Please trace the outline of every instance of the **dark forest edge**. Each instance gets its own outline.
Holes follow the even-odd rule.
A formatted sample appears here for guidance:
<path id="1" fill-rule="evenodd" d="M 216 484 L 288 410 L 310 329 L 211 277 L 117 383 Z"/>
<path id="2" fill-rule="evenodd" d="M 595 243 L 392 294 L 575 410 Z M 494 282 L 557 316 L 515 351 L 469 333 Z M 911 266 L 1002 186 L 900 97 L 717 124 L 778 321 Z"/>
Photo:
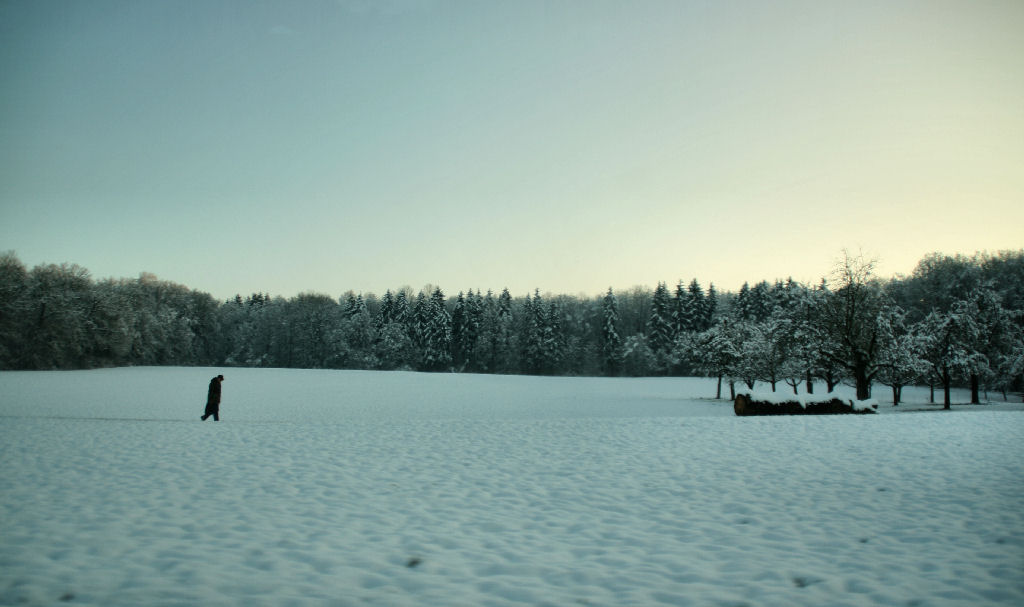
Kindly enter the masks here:
<path id="1" fill-rule="evenodd" d="M 773 389 L 812 391 L 814 381 L 824 382 L 829 390 L 842 381 L 856 386 L 858 398 L 869 398 L 873 384 L 889 386 L 896 404 L 902 386 L 920 383 L 944 389 L 947 406 L 951 386 L 971 387 L 975 403 L 983 391 L 1018 392 L 1024 383 L 1024 254 L 1023 250 L 969 256 L 932 254 L 923 258 L 910 275 L 881 280 L 873 275 L 874 262 L 845 253 L 830 277 L 811 287 L 791 280 L 742 285 L 738 293 L 705 290 L 696 279 L 670 287 L 665 283 L 594 297 L 540 294 L 513 297 L 506 288 L 499 294 L 469 290 L 448 298 L 438 286 L 415 293 L 409 287 L 381 295 L 348 293 L 338 298 L 313 292 L 286 298 L 257 293 L 220 302 L 208 294 L 144 274 L 135 279 L 93 279 L 85 268 L 72 264 L 43 264 L 28 270 L 14 252 L 0 253 L 0 370 L 81 369 L 122 366 L 236 366 L 595 376 L 710 376 L 729 386 L 763 384 Z"/>

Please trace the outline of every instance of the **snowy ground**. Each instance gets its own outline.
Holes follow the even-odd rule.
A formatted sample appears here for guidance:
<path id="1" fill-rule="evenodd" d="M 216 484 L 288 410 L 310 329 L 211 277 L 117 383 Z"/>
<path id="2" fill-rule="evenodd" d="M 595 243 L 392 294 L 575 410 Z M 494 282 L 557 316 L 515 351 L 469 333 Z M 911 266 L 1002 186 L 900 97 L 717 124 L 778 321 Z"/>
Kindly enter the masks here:
<path id="1" fill-rule="evenodd" d="M 1024 406 L 997 404 L 933 413 L 901 412 L 927 408 L 927 390 L 906 390 L 910 403 L 894 411 L 878 388 L 882 416 L 736 418 L 729 401 L 713 401 L 714 381 L 693 379 L 588 379 L 279 370 L 138 368 L 76 372 L 0 373 L 0 605 L 369 605 L 508 606 L 531 605 L 966 606 L 1024 605 Z M 221 422 L 200 422 L 207 381 L 218 372 L 226 374 Z"/>

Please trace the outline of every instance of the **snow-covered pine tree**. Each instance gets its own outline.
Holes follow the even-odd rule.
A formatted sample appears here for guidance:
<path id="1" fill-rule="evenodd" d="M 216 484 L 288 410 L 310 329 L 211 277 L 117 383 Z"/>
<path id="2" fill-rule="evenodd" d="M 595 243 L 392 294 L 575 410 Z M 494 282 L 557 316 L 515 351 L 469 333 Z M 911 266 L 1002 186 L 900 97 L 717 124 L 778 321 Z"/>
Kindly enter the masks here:
<path id="1" fill-rule="evenodd" d="M 400 290 L 394 298 L 391 315 L 390 322 L 403 326 L 408 325 L 410 316 L 410 308 L 407 295 L 405 290 Z"/>
<path id="2" fill-rule="evenodd" d="M 773 309 L 770 293 L 770 288 L 767 281 L 761 281 L 751 289 L 749 301 L 750 305 L 750 317 L 757 322 L 762 322 L 769 317 Z"/>
<path id="3" fill-rule="evenodd" d="M 709 325 L 706 325 L 707 317 L 707 304 L 704 293 L 697 279 L 693 278 L 688 287 L 688 298 L 690 302 L 690 307 L 691 321 L 689 331 L 702 331 L 707 329 Z"/>
<path id="4" fill-rule="evenodd" d="M 429 318 L 428 301 L 427 295 L 421 290 L 417 295 L 416 299 L 410 310 L 410 315 L 408 326 L 411 340 L 417 349 L 422 349 L 425 343 L 425 336 Z M 420 358 L 419 353 L 417 353 L 417 358 Z"/>
<path id="5" fill-rule="evenodd" d="M 618 375 L 621 369 L 622 361 L 622 341 L 618 331 L 619 320 L 617 300 L 610 286 L 603 300 L 602 311 L 601 351 L 602 371 L 605 375 L 612 376 Z"/>
<path id="6" fill-rule="evenodd" d="M 542 373 L 549 374 L 557 373 L 562 359 L 565 346 L 564 341 L 562 315 L 560 307 L 556 299 L 549 302 L 547 312 L 543 319 L 543 323 L 541 331 L 541 363 Z"/>
<path id="7" fill-rule="evenodd" d="M 452 363 L 451 347 L 452 349 L 451 317 L 445 306 L 445 296 L 439 287 L 434 290 L 426 307 L 426 313 L 423 349 L 421 355 L 421 365 L 424 370 L 433 371 L 446 370 Z"/>
<path id="8" fill-rule="evenodd" d="M 710 283 L 707 293 L 705 309 L 705 317 L 703 321 L 705 329 L 713 327 L 716 318 L 718 302 L 718 294 L 714 285 L 714 283 Z"/>
<path id="9" fill-rule="evenodd" d="M 477 359 L 479 347 L 481 329 L 483 321 L 484 307 L 483 299 L 478 288 L 475 294 L 472 290 L 468 291 L 466 303 L 466 315 L 464 339 L 467 367 L 473 370 L 479 366 Z"/>
<path id="10" fill-rule="evenodd" d="M 482 306 L 478 295 L 469 290 L 467 296 L 460 292 L 452 313 L 452 357 L 456 368 L 460 370 L 473 366 L 474 351 L 477 343 L 482 313 Z"/>
<path id="11" fill-rule="evenodd" d="M 692 330 L 693 324 L 693 313 L 684 283 L 681 279 L 676 286 L 671 304 L 672 318 L 672 332 L 673 338 Z"/>
<path id="12" fill-rule="evenodd" d="M 667 371 L 667 360 L 674 341 L 673 337 L 671 303 L 665 282 L 659 282 L 652 299 L 651 309 L 647 325 L 647 345 L 658 360 L 658 366 L 661 372 Z"/>
<path id="13" fill-rule="evenodd" d="M 734 302 L 733 315 L 737 321 L 747 321 L 752 319 L 750 287 L 748 282 L 744 282 Z"/>
<path id="14" fill-rule="evenodd" d="M 493 368 L 495 372 L 510 373 L 520 371 L 517 359 L 518 348 L 516 344 L 512 298 L 507 288 L 503 289 L 497 300 L 496 315 L 496 329 L 497 333 L 494 352 L 495 360 Z"/>
<path id="15" fill-rule="evenodd" d="M 359 313 L 362 303 L 362 299 L 361 295 L 357 296 L 353 291 L 348 291 L 344 296 L 343 310 L 342 313 L 344 318 L 348 318 L 358 313 Z"/>
<path id="16" fill-rule="evenodd" d="M 648 339 L 642 334 L 638 333 L 625 338 L 623 344 L 623 371 L 626 375 L 634 377 L 647 376 L 657 372 L 658 363 L 657 358 L 648 344 Z"/>
<path id="17" fill-rule="evenodd" d="M 378 331 L 382 330 L 387 324 L 391 323 L 394 315 L 394 305 L 395 307 L 394 297 L 390 289 L 388 289 L 385 294 L 381 302 L 380 308 L 375 319 L 375 325 Z"/>
<path id="18" fill-rule="evenodd" d="M 486 373 L 495 373 L 498 341 L 497 302 L 492 291 L 490 289 L 480 302 L 480 318 L 478 327 L 478 336 L 474 350 L 474 358 L 471 370 Z"/>
<path id="19" fill-rule="evenodd" d="M 466 331 L 466 303 L 464 294 L 461 290 L 457 296 L 456 302 L 451 314 L 451 325 L 452 345 L 451 350 L 453 363 L 457 370 L 461 370 L 465 367 L 466 361 L 466 345 L 465 341 Z"/>
<path id="20" fill-rule="evenodd" d="M 541 374 L 543 370 L 543 332 L 545 321 L 545 316 L 542 298 L 537 289 L 533 298 L 527 295 L 523 305 L 523 322 L 521 339 L 522 349 L 522 362 L 523 370 L 530 374 Z"/>

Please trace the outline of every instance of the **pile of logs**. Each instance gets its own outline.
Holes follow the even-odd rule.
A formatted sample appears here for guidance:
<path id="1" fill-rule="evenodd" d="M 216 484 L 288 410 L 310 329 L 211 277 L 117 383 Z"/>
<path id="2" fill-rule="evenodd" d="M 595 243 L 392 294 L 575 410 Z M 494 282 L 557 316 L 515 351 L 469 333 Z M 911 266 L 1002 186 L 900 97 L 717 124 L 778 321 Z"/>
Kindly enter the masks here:
<path id="1" fill-rule="evenodd" d="M 794 400 L 776 403 L 756 399 L 747 394 L 738 394 L 734 403 L 734 410 L 737 416 L 772 415 L 809 415 L 832 414 L 871 414 L 876 413 L 877 405 L 870 408 L 856 408 L 851 401 L 844 401 L 838 398 L 803 404 Z"/>

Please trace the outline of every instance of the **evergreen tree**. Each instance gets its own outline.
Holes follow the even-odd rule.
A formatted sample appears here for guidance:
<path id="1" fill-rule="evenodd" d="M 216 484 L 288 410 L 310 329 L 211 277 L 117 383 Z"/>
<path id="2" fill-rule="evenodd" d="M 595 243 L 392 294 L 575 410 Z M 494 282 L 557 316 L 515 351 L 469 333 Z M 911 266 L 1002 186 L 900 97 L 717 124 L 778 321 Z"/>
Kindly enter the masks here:
<path id="1" fill-rule="evenodd" d="M 549 302 L 547 312 L 542 319 L 541 336 L 541 372 L 547 374 L 557 373 L 562 360 L 565 347 L 561 309 L 556 299 Z"/>
<path id="2" fill-rule="evenodd" d="M 618 332 L 619 321 L 617 300 L 610 286 L 603 301 L 602 312 L 603 319 L 601 337 L 601 349 L 602 371 L 605 375 L 612 376 L 618 375 L 621 369 L 622 361 L 622 340 Z"/>
<path id="3" fill-rule="evenodd" d="M 431 371 L 438 371 L 447 369 L 452 362 L 452 346 L 451 317 L 445 306 L 445 297 L 440 288 L 436 288 L 425 306 L 424 330 L 421 357 L 421 369 Z"/>
<path id="4" fill-rule="evenodd" d="M 761 281 L 751 289 L 749 298 L 750 318 L 756 322 L 763 322 L 768 318 L 774 308 L 771 303 L 770 288 L 767 281 Z"/>
<path id="5" fill-rule="evenodd" d="M 718 300 L 718 294 L 713 283 L 710 283 L 708 290 L 706 300 L 704 323 L 706 329 L 712 327 L 714 324 L 717 312 Z"/>
<path id="6" fill-rule="evenodd" d="M 479 365 L 477 361 L 481 330 L 483 321 L 483 299 L 479 291 L 474 292 L 469 290 L 466 300 L 466 304 L 464 333 L 462 338 L 464 354 L 466 361 L 466 366 L 470 369 L 476 369 Z"/>
<path id="7" fill-rule="evenodd" d="M 647 338 L 640 332 L 624 339 L 623 346 L 623 373 L 632 377 L 649 376 L 660 370 L 658 358 L 649 346 Z"/>
<path id="8" fill-rule="evenodd" d="M 496 372 L 497 353 L 499 341 L 497 302 L 492 291 L 488 290 L 486 296 L 479 301 L 480 313 L 478 335 L 473 363 L 471 370 L 481 372 Z"/>
<path id="9" fill-rule="evenodd" d="M 466 300 L 463 292 L 460 291 L 451 315 L 452 357 L 456 370 L 463 370 L 467 363 L 470 346 L 468 342 L 470 335 L 468 324 L 468 313 L 466 307 Z"/>
<path id="10" fill-rule="evenodd" d="M 412 315 L 410 306 L 406 292 L 402 289 L 395 297 L 392 309 L 392 315 L 391 322 L 403 328 L 408 332 L 408 327 Z"/>
<path id="11" fill-rule="evenodd" d="M 362 300 L 361 295 L 357 298 L 356 294 L 352 291 L 348 291 L 344 296 L 344 300 L 342 313 L 344 318 L 349 318 L 359 313 L 360 309 L 362 306 Z"/>
<path id="12" fill-rule="evenodd" d="M 517 371 L 518 363 L 516 357 L 518 349 L 514 329 L 515 318 L 513 313 L 512 298 L 507 288 L 503 288 L 497 303 L 497 331 L 495 349 L 495 364 L 494 368 L 496 372 L 511 373 Z"/>
<path id="13" fill-rule="evenodd" d="M 748 321 L 753 319 L 753 315 L 751 305 L 751 297 L 749 283 L 745 281 L 736 297 L 735 304 L 734 315 L 737 321 Z"/>
<path id="14" fill-rule="evenodd" d="M 429 302 L 426 294 L 421 290 L 418 294 L 415 302 L 412 307 L 408 326 L 410 333 L 410 338 L 412 342 L 417 349 L 422 349 L 425 345 L 425 337 L 429 319 Z"/>
<path id="15" fill-rule="evenodd" d="M 543 302 L 538 289 L 532 299 L 528 294 L 524 301 L 523 309 L 522 344 L 523 348 L 522 355 L 523 370 L 529 374 L 543 374 L 543 345 L 545 318 Z"/>
<path id="16" fill-rule="evenodd" d="M 676 286 L 672 303 L 672 333 L 673 339 L 678 336 L 692 330 L 693 324 L 693 313 L 686 289 L 681 279 Z"/>
<path id="17" fill-rule="evenodd" d="M 693 332 L 703 331 L 709 328 L 708 319 L 708 306 L 702 288 L 695 277 L 689 285 L 687 297 L 689 301 L 690 319 L 690 325 L 687 330 Z"/>
<path id="18" fill-rule="evenodd" d="M 390 289 L 388 289 L 385 294 L 378 313 L 375 320 L 375 325 L 379 332 L 387 325 L 393 321 L 395 313 L 395 300 Z"/>
<path id="19" fill-rule="evenodd" d="M 647 325 L 647 345 L 658 360 L 658 366 L 664 371 L 667 365 L 666 360 L 673 344 L 672 317 L 670 300 L 665 282 L 660 282 L 654 293 L 652 301 L 650 314 Z"/>

